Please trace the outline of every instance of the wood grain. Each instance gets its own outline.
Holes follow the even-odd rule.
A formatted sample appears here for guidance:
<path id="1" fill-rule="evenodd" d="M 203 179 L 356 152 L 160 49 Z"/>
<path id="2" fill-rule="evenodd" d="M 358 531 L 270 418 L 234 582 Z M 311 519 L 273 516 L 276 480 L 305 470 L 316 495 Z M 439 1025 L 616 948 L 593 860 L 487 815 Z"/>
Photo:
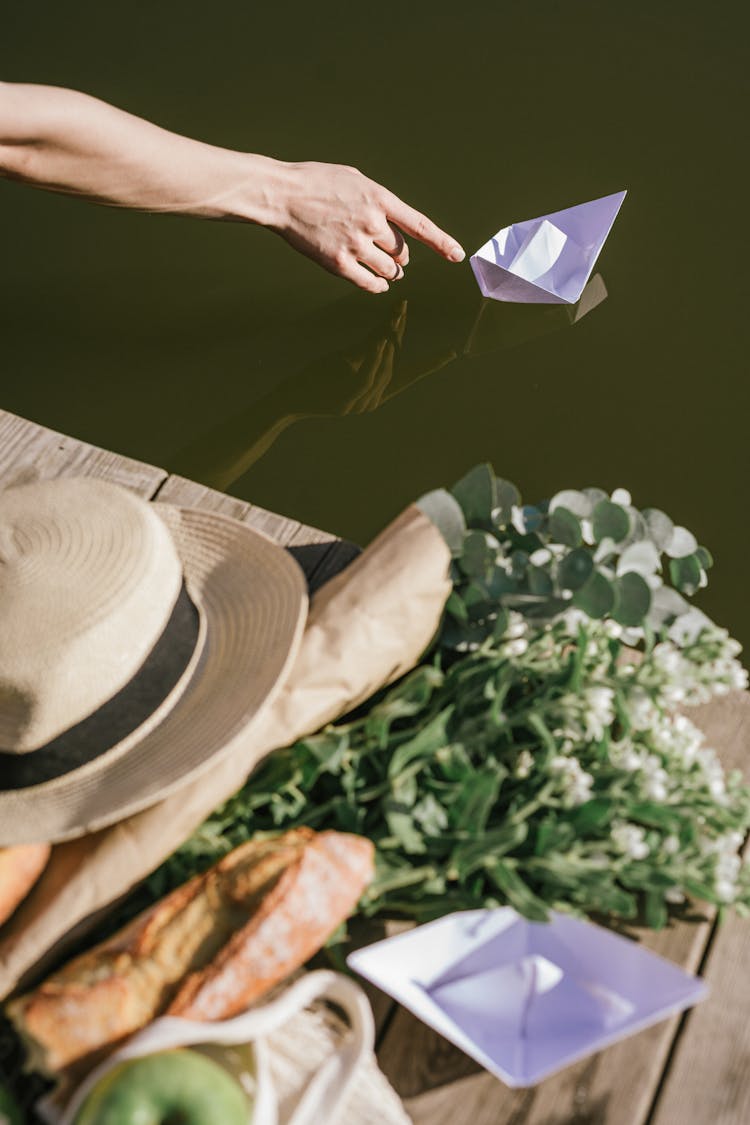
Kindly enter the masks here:
<path id="1" fill-rule="evenodd" d="M 179 476 L 171 474 L 161 487 L 156 497 L 157 501 L 190 507 L 198 507 L 228 515 L 262 532 L 290 551 L 302 568 L 306 576 L 310 593 L 314 593 L 325 581 L 343 569 L 360 552 L 358 547 L 329 533 L 303 524 L 297 520 L 282 516 Z"/>
<path id="2" fill-rule="evenodd" d="M 222 493 L 180 476 L 169 476 L 165 470 L 91 445 L 0 409 L 0 479 L 4 486 L 77 474 L 95 476 L 123 485 L 150 499 L 220 512 L 242 521 L 259 530 L 290 550 L 305 572 L 311 594 L 359 554 L 359 548 L 328 533 Z"/>
<path id="3" fill-rule="evenodd" d="M 711 989 L 709 998 L 687 1015 L 657 1099 L 650 1125 L 674 1125 L 678 1122 L 711 1122 L 717 1125 L 743 1125 L 750 1120 L 750 961 L 750 922 L 731 914 L 716 927 L 703 971 Z M 744 754 L 734 763 L 747 773 L 750 756 L 750 711 L 746 696 L 736 695 L 727 700 L 725 721 L 732 726 L 734 750 L 744 747 Z M 745 859 L 750 860 L 750 844 L 745 844 Z"/>
<path id="4" fill-rule="evenodd" d="M 150 499 L 167 476 L 165 470 L 105 450 L 59 433 L 0 409 L 0 479 L 5 486 L 41 479 L 47 479 L 79 474 L 100 477 L 127 487 Z"/>

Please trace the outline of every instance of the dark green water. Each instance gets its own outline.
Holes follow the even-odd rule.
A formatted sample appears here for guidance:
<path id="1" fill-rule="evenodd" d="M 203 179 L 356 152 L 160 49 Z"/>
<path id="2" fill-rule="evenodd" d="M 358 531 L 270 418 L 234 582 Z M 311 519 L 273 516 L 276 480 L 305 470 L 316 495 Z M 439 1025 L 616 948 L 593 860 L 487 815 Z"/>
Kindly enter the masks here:
<path id="1" fill-rule="evenodd" d="M 76 86 L 201 140 L 288 158 L 354 163 L 457 235 L 470 253 L 500 227 L 627 187 L 629 194 L 598 265 L 609 296 L 577 323 L 549 308 L 484 307 L 467 263 L 451 267 L 413 244 L 408 277 L 385 298 L 358 294 L 256 228 L 115 212 L 0 182 L 0 405 L 71 434 L 205 481 L 257 503 L 364 542 L 409 500 L 487 458 L 532 501 L 572 485 L 628 486 L 637 505 L 662 507 L 713 549 L 717 562 L 703 605 L 742 639 L 750 640 L 750 615 L 744 585 L 747 530 L 748 315 L 746 309 L 747 21 L 740 3 L 548 3 L 254 4 L 246 2 L 92 4 L 30 1 L 5 7 L 0 38 L 1 77 Z"/>

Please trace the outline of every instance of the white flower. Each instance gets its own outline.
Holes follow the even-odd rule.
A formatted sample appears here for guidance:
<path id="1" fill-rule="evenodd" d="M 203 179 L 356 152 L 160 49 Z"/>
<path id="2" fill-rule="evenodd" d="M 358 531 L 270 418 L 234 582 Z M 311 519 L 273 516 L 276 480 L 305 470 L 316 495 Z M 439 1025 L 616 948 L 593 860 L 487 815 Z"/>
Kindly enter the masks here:
<path id="1" fill-rule="evenodd" d="M 523 749 L 518 757 L 514 773 L 516 778 L 523 779 L 529 776 L 534 763 L 534 757 L 528 749 Z"/>
<path id="2" fill-rule="evenodd" d="M 501 646 L 500 653 L 506 657 L 514 657 L 522 655 L 528 650 L 528 642 L 522 638 L 509 641 Z"/>
<path id="3" fill-rule="evenodd" d="M 641 826 L 625 823 L 614 825 L 612 831 L 612 839 L 618 849 L 632 859 L 644 859 L 650 854 L 650 849 L 645 839 L 645 831 Z"/>
<path id="4" fill-rule="evenodd" d="M 666 890 L 664 897 L 667 902 L 673 904 L 681 904 L 685 902 L 685 895 L 680 887 L 675 886 Z"/>
<path id="5" fill-rule="evenodd" d="M 645 792 L 648 798 L 655 801 L 661 801 L 666 799 L 668 795 L 668 789 L 665 781 L 654 778 L 649 778 L 644 786 Z M 665 780 L 668 776 L 663 771 Z"/>
<path id="6" fill-rule="evenodd" d="M 648 693 L 641 686 L 635 686 L 628 696 L 627 702 L 628 706 L 628 716 L 633 727 L 637 730 L 646 730 L 658 724 L 660 717 L 659 711 Z"/>
<path id="7" fill-rule="evenodd" d="M 653 650 L 651 656 L 653 661 L 661 671 L 670 676 L 675 675 L 679 672 L 682 662 L 682 658 L 680 653 L 676 646 L 668 642 L 663 642 L 656 645 Z"/>
<path id="8" fill-rule="evenodd" d="M 503 637 L 508 640 L 517 639 L 526 635 L 528 630 L 526 622 L 522 615 L 515 611 L 511 611 L 509 615 L 509 622 Z"/>
<path id="9" fill-rule="evenodd" d="M 717 897 L 723 902 L 730 902 L 734 899 L 736 892 L 736 887 L 730 880 L 719 879 L 716 883 L 716 889 Z"/>
<path id="10" fill-rule="evenodd" d="M 626 507 L 630 506 L 632 501 L 630 492 L 623 488 L 616 488 L 611 495 L 612 502 Z"/>
<path id="11" fill-rule="evenodd" d="M 583 715 L 585 726 L 585 738 L 594 741 L 599 741 L 614 720 L 614 692 L 610 687 L 596 686 L 587 689 L 584 693 L 583 710 Z"/>
<path id="12" fill-rule="evenodd" d="M 574 756 L 558 755 L 551 760 L 550 767 L 551 771 L 561 777 L 564 796 L 571 805 L 580 805 L 590 798 L 594 778 L 583 769 L 578 759 Z"/>
<path id="13" fill-rule="evenodd" d="M 662 847 L 665 853 L 669 855 L 676 855 L 680 848 L 679 838 L 675 834 L 671 834 L 664 838 Z"/>
<path id="14" fill-rule="evenodd" d="M 609 755 L 611 762 L 619 768 L 629 772 L 634 772 L 643 768 L 646 757 L 645 753 L 637 749 L 630 740 L 625 739 L 618 742 L 612 742 L 609 746 Z"/>

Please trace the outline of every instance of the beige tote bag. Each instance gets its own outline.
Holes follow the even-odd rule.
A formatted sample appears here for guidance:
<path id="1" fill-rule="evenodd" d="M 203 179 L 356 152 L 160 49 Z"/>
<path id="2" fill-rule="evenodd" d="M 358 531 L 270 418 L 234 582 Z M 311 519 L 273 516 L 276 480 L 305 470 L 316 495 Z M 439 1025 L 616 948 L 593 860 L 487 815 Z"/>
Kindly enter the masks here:
<path id="1" fill-rule="evenodd" d="M 71 1125 L 90 1091 L 117 1063 L 174 1047 L 197 1046 L 221 1061 L 215 1048 L 235 1048 L 234 1061 L 240 1060 L 245 1074 L 242 1081 L 253 1104 L 249 1110 L 248 1125 L 377 1125 L 410 1125 L 400 1101 L 377 1066 L 373 1052 L 374 1026 L 371 1008 L 363 990 L 349 977 L 323 969 L 305 974 L 269 1002 L 228 1020 L 205 1023 L 170 1017 L 159 1018 L 115 1052 L 89 1075 L 63 1109 L 52 1096 L 38 1105 L 39 1113 L 52 1125 Z M 330 1001 L 346 1016 L 346 1023 L 324 1002 Z"/>

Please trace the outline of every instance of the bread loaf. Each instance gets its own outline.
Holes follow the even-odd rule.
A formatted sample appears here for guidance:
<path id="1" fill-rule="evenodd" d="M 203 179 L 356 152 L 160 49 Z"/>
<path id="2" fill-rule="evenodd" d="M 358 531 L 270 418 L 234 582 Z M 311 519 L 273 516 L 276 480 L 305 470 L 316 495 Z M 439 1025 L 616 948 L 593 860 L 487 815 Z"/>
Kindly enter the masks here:
<path id="1" fill-rule="evenodd" d="M 50 845 L 37 843 L 0 848 L 0 925 L 7 920 L 38 879 L 48 860 L 50 852 Z"/>
<path id="2" fill-rule="evenodd" d="M 226 1018 L 247 1007 L 312 956 L 353 909 L 373 872 L 373 849 L 368 840 L 352 835 L 299 828 L 278 837 L 241 845 L 204 874 L 193 878 L 128 924 L 121 932 L 63 967 L 32 992 L 9 1003 L 8 1014 L 28 1046 L 32 1068 L 53 1074 L 72 1068 L 77 1077 L 98 1061 L 101 1055 L 163 1013 L 208 1020 Z"/>

